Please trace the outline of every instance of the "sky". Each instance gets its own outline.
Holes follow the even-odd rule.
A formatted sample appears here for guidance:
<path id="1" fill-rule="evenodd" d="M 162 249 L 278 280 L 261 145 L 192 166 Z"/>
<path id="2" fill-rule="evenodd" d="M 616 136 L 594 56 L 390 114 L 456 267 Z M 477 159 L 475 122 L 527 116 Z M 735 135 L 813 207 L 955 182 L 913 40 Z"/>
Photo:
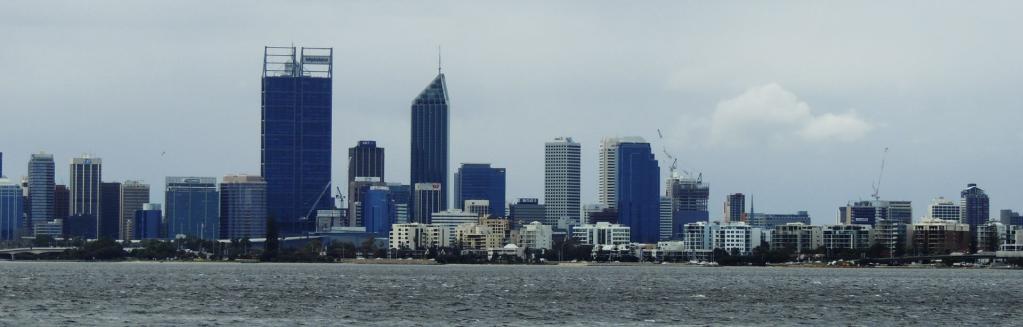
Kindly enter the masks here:
<path id="1" fill-rule="evenodd" d="M 436 76 L 439 45 L 451 100 L 451 170 L 462 162 L 486 162 L 508 169 L 508 202 L 520 197 L 543 197 L 543 142 L 568 135 L 583 145 L 582 201 L 596 202 L 597 150 L 601 137 L 634 135 L 646 138 L 657 150 L 663 178 L 669 174 L 662 148 L 677 156 L 682 169 L 701 173 L 711 188 L 711 218 L 720 218 L 725 195 L 740 192 L 753 196 L 756 212 L 787 213 L 808 209 L 815 223 L 836 223 L 837 208 L 852 200 L 870 199 L 885 147 L 890 148 L 879 194 L 884 200 L 913 200 L 915 217 L 922 218 L 933 197 L 957 198 L 967 183 L 976 183 L 989 193 L 994 218 L 998 209 L 1023 209 L 1021 174 L 1023 51 L 1023 3 L 1017 1 L 953 2 L 915 1 L 871 2 L 792 1 L 768 2 L 651 1 L 640 3 L 585 1 L 483 3 L 475 1 L 248 1 L 5 1 L 0 4 L 0 152 L 4 152 L 4 174 L 16 179 L 25 174 L 29 154 L 43 150 L 56 156 L 58 183 L 67 183 L 70 158 L 86 153 L 103 158 L 105 181 L 140 179 L 152 185 L 152 202 L 162 202 L 165 176 L 221 176 L 237 173 L 259 174 L 260 82 L 263 46 L 333 47 L 334 51 L 333 180 L 346 179 L 347 149 L 360 140 L 375 140 L 386 149 L 388 181 L 408 182 L 410 102 Z"/>

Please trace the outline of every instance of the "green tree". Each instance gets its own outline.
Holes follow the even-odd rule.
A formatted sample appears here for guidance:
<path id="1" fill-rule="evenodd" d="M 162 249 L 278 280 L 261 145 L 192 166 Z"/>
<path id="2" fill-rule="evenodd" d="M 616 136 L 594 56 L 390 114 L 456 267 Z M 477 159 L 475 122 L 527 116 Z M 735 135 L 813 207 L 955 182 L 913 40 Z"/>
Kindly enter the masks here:
<path id="1" fill-rule="evenodd" d="M 274 261 L 277 257 L 280 251 L 279 238 L 279 232 L 274 217 L 268 217 L 266 225 L 266 238 L 264 244 L 264 250 L 261 257 L 261 261 Z"/>
<path id="2" fill-rule="evenodd" d="M 48 235 L 36 235 L 33 241 L 33 246 L 36 247 L 48 247 L 52 245 L 55 241 L 55 240 L 52 236 Z"/>

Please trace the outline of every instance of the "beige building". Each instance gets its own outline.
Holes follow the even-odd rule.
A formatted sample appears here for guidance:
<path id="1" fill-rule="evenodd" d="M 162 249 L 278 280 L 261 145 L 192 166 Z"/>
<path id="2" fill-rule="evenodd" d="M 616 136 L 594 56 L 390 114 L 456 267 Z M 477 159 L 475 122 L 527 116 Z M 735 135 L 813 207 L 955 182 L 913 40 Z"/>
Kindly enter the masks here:
<path id="1" fill-rule="evenodd" d="M 444 226 L 416 223 L 410 223 L 406 224 L 394 224 L 389 234 L 389 249 L 425 250 L 434 247 L 447 247 L 451 245 L 449 241 L 448 228 Z"/>

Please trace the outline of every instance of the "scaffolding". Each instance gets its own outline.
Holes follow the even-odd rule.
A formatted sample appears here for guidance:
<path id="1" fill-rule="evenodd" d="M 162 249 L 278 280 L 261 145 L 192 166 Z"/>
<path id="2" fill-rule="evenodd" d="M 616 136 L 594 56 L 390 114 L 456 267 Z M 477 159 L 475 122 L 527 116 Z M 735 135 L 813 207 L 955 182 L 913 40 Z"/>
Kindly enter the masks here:
<path id="1" fill-rule="evenodd" d="M 297 77 L 332 78 L 332 48 L 310 48 L 280 47 L 266 46 L 264 52 L 263 77 Z"/>

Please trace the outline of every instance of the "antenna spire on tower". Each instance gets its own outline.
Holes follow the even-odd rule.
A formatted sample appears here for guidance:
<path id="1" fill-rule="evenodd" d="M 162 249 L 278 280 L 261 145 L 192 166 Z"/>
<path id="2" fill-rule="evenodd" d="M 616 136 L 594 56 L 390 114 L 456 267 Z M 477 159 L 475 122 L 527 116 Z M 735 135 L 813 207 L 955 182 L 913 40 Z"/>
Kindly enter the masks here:
<path id="1" fill-rule="evenodd" d="M 441 51 L 441 45 L 438 45 L 438 74 L 441 74 L 442 63 L 441 58 L 442 60 Z"/>

